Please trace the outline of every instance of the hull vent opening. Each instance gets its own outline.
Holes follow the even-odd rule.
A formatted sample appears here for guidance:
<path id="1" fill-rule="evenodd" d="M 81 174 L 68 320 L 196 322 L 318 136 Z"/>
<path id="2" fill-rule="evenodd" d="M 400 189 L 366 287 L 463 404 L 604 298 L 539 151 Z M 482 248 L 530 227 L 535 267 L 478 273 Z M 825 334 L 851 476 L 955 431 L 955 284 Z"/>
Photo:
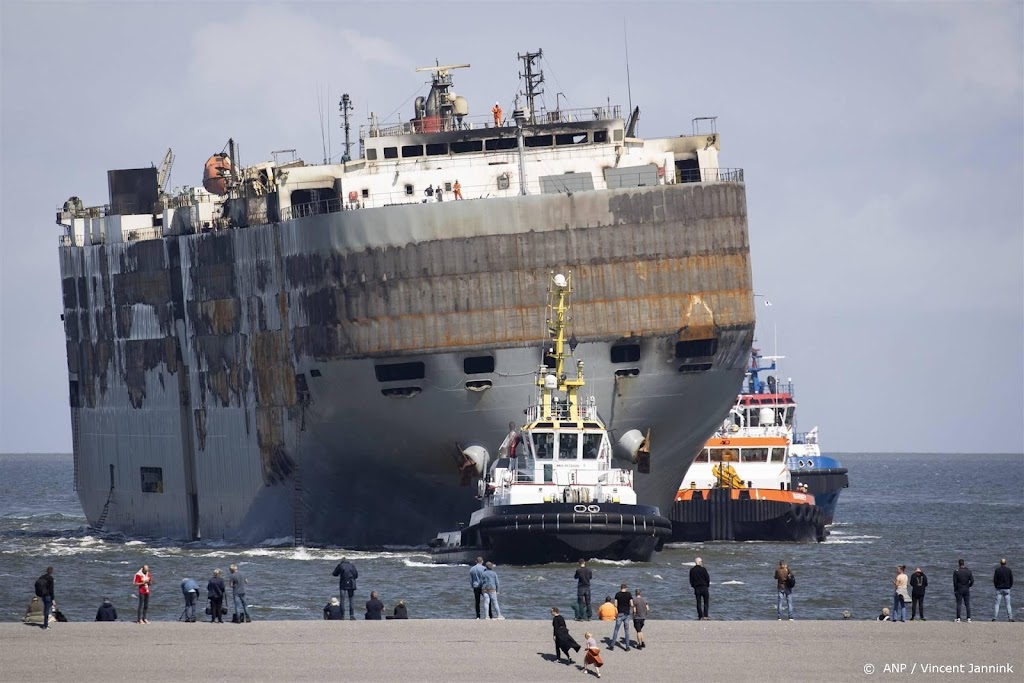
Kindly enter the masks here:
<path id="1" fill-rule="evenodd" d="M 676 342 L 675 347 L 675 359 L 706 358 L 716 355 L 718 343 L 718 338 L 710 338 L 704 339 L 681 341 Z"/>
<path id="2" fill-rule="evenodd" d="M 485 356 L 466 357 L 463 362 L 465 374 L 480 374 L 493 373 L 495 368 L 495 360 L 493 356 L 489 355 Z"/>
<path id="3" fill-rule="evenodd" d="M 422 391 L 421 387 L 410 386 L 412 387 L 399 387 L 383 389 L 380 391 L 385 397 L 398 398 L 411 398 L 421 393 Z"/>
<path id="4" fill-rule="evenodd" d="M 425 364 L 422 362 L 409 362 L 407 363 L 387 364 L 375 365 L 374 370 L 378 382 L 407 381 L 425 378 Z"/>
<path id="5" fill-rule="evenodd" d="M 481 392 L 491 388 L 492 384 L 491 380 L 475 380 L 466 382 L 465 387 L 467 390 L 472 391 Z"/>
<path id="6" fill-rule="evenodd" d="M 679 370 L 680 373 L 697 373 L 706 371 L 712 369 L 712 363 L 688 363 L 680 365 Z"/>

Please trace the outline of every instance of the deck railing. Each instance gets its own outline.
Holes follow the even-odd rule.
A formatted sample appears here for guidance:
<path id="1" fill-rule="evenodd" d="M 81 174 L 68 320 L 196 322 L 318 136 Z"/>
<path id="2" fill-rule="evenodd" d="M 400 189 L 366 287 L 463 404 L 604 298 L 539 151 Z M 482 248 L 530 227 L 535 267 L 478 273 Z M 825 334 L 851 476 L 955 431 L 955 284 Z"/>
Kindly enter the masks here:
<path id="1" fill-rule="evenodd" d="M 362 124 L 359 129 L 360 139 L 429 133 L 480 130 L 496 127 L 492 113 L 460 117 L 453 116 L 448 120 L 428 118 L 401 122 L 387 122 L 375 125 Z M 563 124 L 590 121 L 621 119 L 621 105 L 603 105 L 594 107 L 563 109 L 536 112 L 535 120 L 526 125 Z M 501 127 L 514 128 L 516 123 L 513 117 L 513 110 L 503 110 Z"/>

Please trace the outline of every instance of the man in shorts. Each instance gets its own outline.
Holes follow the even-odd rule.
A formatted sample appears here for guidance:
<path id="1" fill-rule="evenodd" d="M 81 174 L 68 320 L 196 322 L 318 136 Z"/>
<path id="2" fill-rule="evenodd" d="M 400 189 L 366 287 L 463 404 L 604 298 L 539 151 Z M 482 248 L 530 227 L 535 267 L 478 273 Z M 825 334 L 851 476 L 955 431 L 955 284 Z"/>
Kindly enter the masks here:
<path id="1" fill-rule="evenodd" d="M 645 621 L 649 613 L 650 609 L 648 602 L 642 595 L 642 591 L 637 589 L 633 598 L 633 623 L 636 634 L 637 649 L 645 649 L 645 640 L 643 632 Z"/>

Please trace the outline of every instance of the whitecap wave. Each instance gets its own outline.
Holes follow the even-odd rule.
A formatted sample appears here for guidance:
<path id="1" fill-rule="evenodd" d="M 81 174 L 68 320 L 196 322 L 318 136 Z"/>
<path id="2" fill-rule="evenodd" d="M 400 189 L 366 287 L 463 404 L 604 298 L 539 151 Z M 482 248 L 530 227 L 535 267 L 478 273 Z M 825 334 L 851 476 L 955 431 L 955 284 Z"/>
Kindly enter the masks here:
<path id="1" fill-rule="evenodd" d="M 618 566 L 625 566 L 634 564 L 632 560 L 623 560 L 619 561 L 611 560 L 595 559 L 590 561 L 591 564 L 611 565 Z"/>
<path id="2" fill-rule="evenodd" d="M 735 580 L 731 580 L 729 581 L 725 581 L 720 583 L 720 585 L 745 585 L 744 582 Z"/>
<path id="3" fill-rule="evenodd" d="M 404 565 L 408 567 L 428 568 L 439 567 L 463 567 L 466 565 L 458 564 L 437 564 L 429 562 L 420 562 L 407 557 L 402 559 Z"/>

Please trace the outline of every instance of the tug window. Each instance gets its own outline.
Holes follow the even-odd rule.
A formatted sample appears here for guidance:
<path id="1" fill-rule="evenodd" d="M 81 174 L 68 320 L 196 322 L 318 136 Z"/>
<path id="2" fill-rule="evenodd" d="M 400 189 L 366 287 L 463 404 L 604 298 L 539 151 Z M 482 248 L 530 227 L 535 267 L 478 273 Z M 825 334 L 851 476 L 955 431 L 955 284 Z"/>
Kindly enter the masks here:
<path id="1" fill-rule="evenodd" d="M 785 448 L 775 448 L 771 449 L 771 453 L 770 460 L 773 462 L 783 462 L 785 459 Z"/>
<path id="2" fill-rule="evenodd" d="M 769 449 L 765 448 L 747 448 L 742 450 L 742 462 L 768 462 L 768 453 Z"/>
<path id="3" fill-rule="evenodd" d="M 535 449 L 537 459 L 552 459 L 554 451 L 554 437 L 553 433 L 543 433 L 534 435 L 535 441 Z"/>
<path id="4" fill-rule="evenodd" d="M 562 433 L 559 437 L 559 451 L 558 458 L 561 460 L 574 460 L 578 458 L 578 433 Z"/>
<path id="5" fill-rule="evenodd" d="M 601 441 L 601 434 L 595 434 L 589 433 L 584 435 L 583 440 L 583 459 L 588 460 L 592 460 L 598 458 Z"/>
<path id="6" fill-rule="evenodd" d="M 738 454 L 736 449 L 728 448 L 721 449 L 712 449 L 710 452 L 711 461 L 716 462 L 738 462 L 739 460 Z"/>
<path id="7" fill-rule="evenodd" d="M 709 462 L 710 458 L 710 449 L 705 448 L 700 454 L 699 453 L 694 462 Z"/>

